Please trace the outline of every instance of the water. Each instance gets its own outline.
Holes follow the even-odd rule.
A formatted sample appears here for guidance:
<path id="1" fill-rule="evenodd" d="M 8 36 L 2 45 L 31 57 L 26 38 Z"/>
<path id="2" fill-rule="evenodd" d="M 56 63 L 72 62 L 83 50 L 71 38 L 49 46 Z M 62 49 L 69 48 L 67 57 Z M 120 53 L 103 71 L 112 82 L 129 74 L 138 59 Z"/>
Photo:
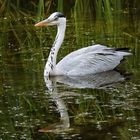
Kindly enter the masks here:
<path id="1" fill-rule="evenodd" d="M 121 19 L 113 23 L 109 23 L 105 20 L 95 20 L 95 18 L 87 15 L 86 17 L 77 17 L 72 14 L 68 16 L 66 36 L 58 57 L 59 60 L 68 53 L 79 48 L 93 44 L 98 43 L 114 47 L 127 47 L 131 49 L 133 56 L 130 56 L 123 64 L 120 68 L 122 72 L 110 72 L 81 79 L 80 77 L 75 78 L 59 77 L 56 79 L 45 79 L 44 81 L 43 72 L 44 64 L 47 58 L 51 45 L 56 33 L 55 28 L 43 29 L 37 29 L 33 27 L 34 21 L 25 18 L 20 20 L 23 22 L 13 23 L 11 25 L 9 19 L 1 20 L 3 26 L 0 27 L 1 35 L 0 61 L 1 65 L 0 114 L 0 138 L 3 139 L 58 139 L 103 139 L 107 140 L 112 139 L 127 139 L 136 140 L 140 139 L 140 66 L 139 57 L 140 51 L 139 42 L 140 44 L 139 31 L 139 21 L 134 15 L 133 19 L 127 14 L 121 13 Z"/>

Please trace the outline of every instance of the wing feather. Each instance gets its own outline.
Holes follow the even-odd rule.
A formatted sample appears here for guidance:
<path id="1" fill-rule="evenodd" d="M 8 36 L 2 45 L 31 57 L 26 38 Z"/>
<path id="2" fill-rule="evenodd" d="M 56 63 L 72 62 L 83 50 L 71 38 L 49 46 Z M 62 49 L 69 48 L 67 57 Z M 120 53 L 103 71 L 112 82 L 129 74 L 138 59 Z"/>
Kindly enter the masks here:
<path id="1" fill-rule="evenodd" d="M 93 73 L 99 73 L 105 71 L 111 70 L 115 68 L 120 62 L 123 58 L 123 54 L 121 51 L 121 56 L 118 52 L 111 48 L 111 49 L 105 46 L 101 45 L 96 45 L 80 49 L 71 53 L 65 57 L 58 63 L 56 67 L 56 71 L 61 71 L 61 73 L 68 75 L 83 75 Z"/>

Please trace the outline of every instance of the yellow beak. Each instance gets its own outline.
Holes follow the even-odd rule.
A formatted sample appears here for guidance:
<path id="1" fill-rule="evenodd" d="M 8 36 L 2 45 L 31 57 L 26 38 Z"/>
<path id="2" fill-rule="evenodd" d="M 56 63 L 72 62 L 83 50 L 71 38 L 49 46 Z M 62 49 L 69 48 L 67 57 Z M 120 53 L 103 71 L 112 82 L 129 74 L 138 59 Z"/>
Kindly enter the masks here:
<path id="1" fill-rule="evenodd" d="M 47 22 L 42 21 L 37 23 L 33 26 L 40 27 L 47 26 L 48 25 Z"/>

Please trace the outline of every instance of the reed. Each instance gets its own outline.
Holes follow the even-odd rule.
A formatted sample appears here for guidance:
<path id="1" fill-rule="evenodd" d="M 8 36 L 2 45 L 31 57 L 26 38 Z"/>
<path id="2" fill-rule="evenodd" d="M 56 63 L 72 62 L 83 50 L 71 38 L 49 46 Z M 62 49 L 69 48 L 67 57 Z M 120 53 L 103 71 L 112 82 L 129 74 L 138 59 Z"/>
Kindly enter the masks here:
<path id="1" fill-rule="evenodd" d="M 135 103 L 133 99 L 132 103 L 131 96 L 135 97 L 134 99 L 138 99 L 138 93 L 137 85 L 132 83 L 134 82 L 138 83 L 140 75 L 139 70 L 140 51 L 139 46 L 139 34 L 140 26 L 138 16 L 132 12 L 132 8 L 137 7 L 140 1 L 116 0 L 113 1 L 109 0 L 73 0 L 73 4 L 70 8 L 70 12 L 66 10 L 64 4 L 64 0 L 53 1 L 53 0 L 26 1 L 26 4 L 22 5 L 20 0 L 0 0 L 0 12 L 1 16 L 0 21 L 1 25 L 0 30 L 0 63 L 1 67 L 0 76 L 0 122 L 1 126 L 0 130 L 0 134 L 2 134 L 2 139 L 19 139 L 23 136 L 23 139 L 39 139 L 42 135 L 42 139 L 55 139 L 56 137 L 52 134 L 41 135 L 36 133 L 39 127 L 46 127 L 55 122 L 58 122 L 58 115 L 56 110 L 56 106 L 47 93 L 43 78 L 43 69 L 56 31 L 52 28 L 47 28 L 40 29 L 34 28 L 34 23 L 49 15 L 51 11 L 60 11 L 67 15 L 68 15 L 68 23 L 65 41 L 59 55 L 62 58 L 67 53 L 82 47 L 88 46 L 95 43 L 105 44 L 114 47 L 130 47 L 136 55 L 132 56 L 127 62 L 124 67 L 135 74 L 132 82 L 126 82 L 121 85 L 122 89 L 113 88 L 104 90 L 92 89 L 72 89 L 67 86 L 58 85 L 59 91 L 65 97 L 62 97 L 67 105 L 73 129 L 80 133 L 83 126 L 90 126 L 95 128 L 97 123 L 101 123 L 102 128 L 113 128 L 118 125 L 122 120 L 125 123 L 129 121 L 129 123 L 117 128 L 117 131 L 120 135 L 120 139 L 130 139 L 130 137 L 135 136 L 128 131 L 133 129 L 132 123 L 129 119 L 135 115 L 136 111 L 129 110 Z M 71 90 L 75 95 L 66 96 L 65 92 L 68 94 Z M 67 1 L 65 4 L 69 5 L 71 1 Z M 135 89 L 135 95 L 133 95 L 133 89 Z M 136 123 L 134 127 L 138 127 Z M 101 132 L 96 131 L 96 134 Z M 122 115 L 120 118 L 117 116 Z M 127 105 L 129 109 L 127 110 Z"/>
<path id="2" fill-rule="evenodd" d="M 45 8 L 44 3 L 45 5 L 44 0 L 39 0 L 37 10 L 37 16 L 41 21 L 41 18 L 43 18 L 45 13 L 45 9 L 43 8 Z"/>
<path id="3" fill-rule="evenodd" d="M 63 13 L 64 9 L 64 0 L 58 0 L 57 12 L 58 11 L 59 11 Z"/>

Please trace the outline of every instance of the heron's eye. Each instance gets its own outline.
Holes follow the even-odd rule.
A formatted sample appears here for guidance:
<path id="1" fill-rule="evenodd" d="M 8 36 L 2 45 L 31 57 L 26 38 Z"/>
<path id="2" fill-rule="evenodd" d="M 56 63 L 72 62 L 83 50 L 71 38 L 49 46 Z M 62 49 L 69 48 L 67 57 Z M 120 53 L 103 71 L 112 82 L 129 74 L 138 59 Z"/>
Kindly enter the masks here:
<path id="1" fill-rule="evenodd" d="M 58 21 L 58 17 L 54 17 L 55 22 L 57 19 Z"/>

